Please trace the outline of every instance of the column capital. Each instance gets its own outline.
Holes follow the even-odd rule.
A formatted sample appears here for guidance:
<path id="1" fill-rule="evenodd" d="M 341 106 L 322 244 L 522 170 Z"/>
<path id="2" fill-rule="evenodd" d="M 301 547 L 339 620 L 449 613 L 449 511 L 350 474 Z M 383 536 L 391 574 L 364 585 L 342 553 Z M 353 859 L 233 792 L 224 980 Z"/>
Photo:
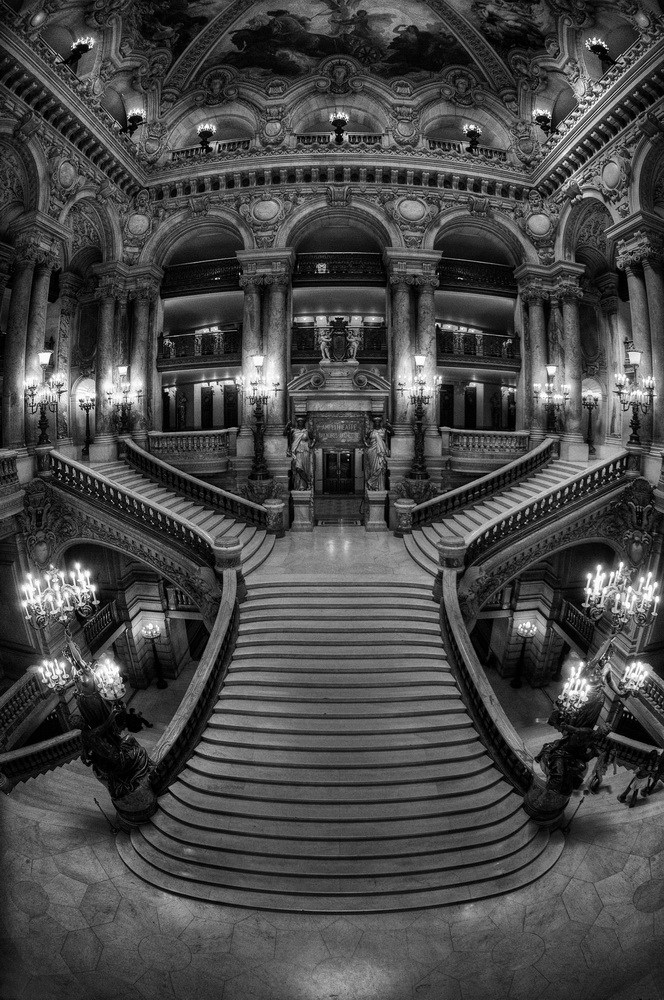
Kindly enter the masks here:
<path id="1" fill-rule="evenodd" d="M 617 312 L 619 303 L 618 290 L 618 276 L 614 273 L 607 273 L 596 278 L 594 283 L 600 294 L 600 307 L 605 314 L 611 314 Z"/>
<path id="2" fill-rule="evenodd" d="M 420 292 L 429 289 L 432 291 L 439 286 L 439 278 L 435 275 L 430 275 L 417 275 L 413 277 L 413 282 Z"/>
<path id="3" fill-rule="evenodd" d="M 551 291 L 551 298 L 563 301 L 580 301 L 584 296 L 584 292 L 578 283 L 577 277 L 567 276 L 560 276 Z"/>
<path id="4" fill-rule="evenodd" d="M 51 271 L 60 264 L 60 255 L 58 241 L 53 239 L 44 240 L 39 233 L 34 233 L 23 231 L 18 236 L 14 247 L 13 260 L 13 265 L 22 264 L 31 265 Z"/>
<path id="5" fill-rule="evenodd" d="M 288 282 L 290 281 L 296 258 L 296 254 L 293 248 L 254 250 L 246 251 L 236 251 L 236 256 L 242 267 L 242 274 L 240 278 L 241 287 L 248 287 L 242 284 L 242 278 L 260 277 L 264 279 L 263 283 L 279 284 L 282 282 L 267 282 L 268 278 L 277 278 L 282 277 Z"/>
<path id="6" fill-rule="evenodd" d="M 64 313 L 72 313 L 78 300 L 78 295 L 83 285 L 83 279 L 77 275 L 70 272 L 63 272 L 58 276 L 59 292 L 59 296 L 61 304 L 61 311 Z"/>
<path id="7" fill-rule="evenodd" d="M 94 265 L 91 270 L 97 283 L 94 296 L 99 299 L 111 298 L 120 299 L 126 294 L 128 281 L 134 276 L 130 267 L 119 262 Z"/>
<path id="8" fill-rule="evenodd" d="M 242 274 L 238 279 L 240 287 L 245 290 L 248 289 L 254 289 L 265 286 L 265 276 L 261 274 Z"/>
<path id="9" fill-rule="evenodd" d="M 542 303 L 549 299 L 549 292 L 544 286 L 543 282 L 539 279 L 527 279 L 525 283 L 518 286 L 520 295 L 523 301 L 529 304 L 538 302 Z"/>
<path id="10" fill-rule="evenodd" d="M 442 251 L 419 250 L 408 250 L 400 248 L 388 247 L 383 251 L 383 261 L 391 281 L 393 277 L 430 278 L 437 279 L 436 271 L 442 256 Z"/>

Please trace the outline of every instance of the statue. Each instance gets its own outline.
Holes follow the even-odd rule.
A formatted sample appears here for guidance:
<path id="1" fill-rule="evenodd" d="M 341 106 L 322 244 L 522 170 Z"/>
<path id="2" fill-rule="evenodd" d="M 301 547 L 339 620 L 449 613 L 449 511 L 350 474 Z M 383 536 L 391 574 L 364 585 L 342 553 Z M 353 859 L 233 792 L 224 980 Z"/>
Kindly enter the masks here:
<path id="1" fill-rule="evenodd" d="M 302 489 L 307 490 L 313 487 L 312 462 L 312 454 L 315 441 L 315 437 L 306 425 L 306 418 L 302 416 L 297 416 L 295 428 L 289 420 L 284 433 L 288 441 L 287 454 L 292 460 L 291 466 L 292 472 L 292 488 L 296 490 Z"/>
<path id="2" fill-rule="evenodd" d="M 383 418 L 377 415 L 373 420 L 373 427 L 365 435 L 364 441 L 365 449 L 365 473 L 366 489 L 371 490 L 385 490 L 387 478 L 387 459 L 390 453 L 390 446 L 391 426 L 387 421 L 384 428 L 383 423 Z"/>
<path id="3" fill-rule="evenodd" d="M 318 331 L 318 339 L 321 352 L 321 356 L 322 360 L 332 360 L 331 353 L 332 333 L 329 328 L 324 328 Z"/>
<path id="4" fill-rule="evenodd" d="M 357 352 L 362 340 L 362 334 L 360 330 L 355 327 L 349 327 L 346 333 L 347 349 L 347 356 L 346 360 L 357 360 Z"/>

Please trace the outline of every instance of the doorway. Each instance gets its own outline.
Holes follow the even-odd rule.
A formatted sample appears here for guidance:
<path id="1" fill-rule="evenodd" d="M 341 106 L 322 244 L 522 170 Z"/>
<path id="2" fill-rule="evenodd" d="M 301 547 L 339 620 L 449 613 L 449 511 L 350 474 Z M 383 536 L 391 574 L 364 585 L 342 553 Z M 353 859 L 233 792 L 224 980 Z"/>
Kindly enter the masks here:
<path id="1" fill-rule="evenodd" d="M 323 494 L 354 494 L 354 450 L 323 449 Z"/>

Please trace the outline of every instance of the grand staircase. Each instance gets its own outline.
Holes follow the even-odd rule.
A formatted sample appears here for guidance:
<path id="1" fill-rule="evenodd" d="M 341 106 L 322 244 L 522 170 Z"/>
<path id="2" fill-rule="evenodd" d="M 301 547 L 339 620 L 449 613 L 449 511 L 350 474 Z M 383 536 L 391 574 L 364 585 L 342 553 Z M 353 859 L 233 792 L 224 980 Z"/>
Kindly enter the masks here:
<path id="1" fill-rule="evenodd" d="M 260 572 L 241 608 L 239 640 L 220 696 L 197 750 L 161 800 L 152 821 L 117 841 L 123 859 L 137 875 L 160 888 L 192 897 L 258 908 L 321 912 L 377 911 L 437 906 L 507 892 L 536 879 L 553 865 L 562 850 L 562 836 L 538 829 L 526 816 L 519 797 L 490 760 L 473 727 L 446 659 L 438 624 L 438 612 L 426 584 L 400 582 L 330 583 L 278 579 Z"/>
<path id="2" fill-rule="evenodd" d="M 537 498 L 544 492 L 557 487 L 588 469 L 588 464 L 556 459 L 541 470 L 483 501 L 442 518 L 421 528 L 414 528 L 411 534 L 404 536 L 406 548 L 417 564 L 434 578 L 438 569 L 438 553 L 436 542 L 442 537 L 467 539 L 478 530 L 487 526 L 488 522 L 497 517 L 504 517 L 524 503 Z"/>
<path id="3" fill-rule="evenodd" d="M 214 537 L 222 536 L 239 538 L 243 546 L 242 555 L 243 572 L 245 576 L 257 569 L 269 555 L 275 543 L 275 535 L 266 533 L 265 529 L 243 523 L 182 496 L 141 474 L 122 461 L 94 465 L 94 470 L 117 484 L 169 510 Z"/>

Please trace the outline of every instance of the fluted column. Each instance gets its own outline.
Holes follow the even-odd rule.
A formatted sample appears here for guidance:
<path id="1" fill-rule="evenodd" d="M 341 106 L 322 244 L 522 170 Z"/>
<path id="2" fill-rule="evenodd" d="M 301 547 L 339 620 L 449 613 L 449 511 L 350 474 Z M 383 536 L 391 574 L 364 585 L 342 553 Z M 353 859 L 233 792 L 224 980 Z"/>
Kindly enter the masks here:
<path id="1" fill-rule="evenodd" d="M 59 259 L 57 254 L 52 253 L 42 255 L 35 265 L 29 307 L 26 337 L 25 381 L 36 379 L 39 383 L 42 379 L 43 373 L 38 361 L 38 352 L 45 350 L 45 338 L 49 288 L 52 271 L 57 266 Z M 30 420 L 26 429 L 26 443 L 34 445 L 38 436 L 36 423 Z"/>
<path id="2" fill-rule="evenodd" d="M 425 358 L 423 373 L 427 386 L 432 389 L 431 400 L 428 406 L 426 419 L 429 429 L 433 434 L 437 421 L 437 393 L 434 389 L 437 365 L 437 348 L 435 322 L 434 290 L 439 284 L 437 277 L 430 275 L 416 277 L 417 297 L 417 353 L 422 354 Z"/>
<path id="3" fill-rule="evenodd" d="M 248 388 L 251 380 L 255 376 L 254 355 L 262 353 L 261 304 L 264 281 L 264 275 L 241 275 L 239 282 L 244 292 L 243 309 L 242 348 L 242 373 L 245 387 Z M 252 408 L 248 401 L 249 393 L 245 390 L 242 399 L 241 433 L 249 434 L 252 420 Z"/>
<path id="4" fill-rule="evenodd" d="M 594 280 L 601 293 L 600 305 L 604 319 L 605 334 L 602 342 L 608 343 L 607 360 L 607 367 L 609 373 L 622 369 L 622 346 L 619 341 L 618 318 L 618 281 L 616 273 L 607 273 Z M 621 411 L 610 375 L 608 375 L 607 397 L 604 403 L 604 411 L 606 415 L 606 436 L 619 442 L 622 436 L 621 423 Z"/>
<path id="5" fill-rule="evenodd" d="M 647 297 L 651 335 L 652 363 L 652 372 L 656 381 L 656 394 L 653 404 L 653 444 L 660 448 L 664 447 L 664 400 L 662 396 L 664 389 L 664 248 L 661 241 L 653 239 L 644 255 L 643 266 Z"/>
<path id="6" fill-rule="evenodd" d="M 40 252 L 31 242 L 24 242 L 17 247 L 15 252 L 11 295 L 8 316 L 4 365 L 3 398 L 3 447 L 13 449 L 25 448 L 25 416 L 24 389 L 28 315 L 35 263 Z"/>
<path id="7" fill-rule="evenodd" d="M 397 388 L 398 382 L 410 387 L 413 376 L 413 356 L 415 349 L 413 342 L 411 326 L 411 294 L 413 278 L 409 280 L 404 276 L 393 275 L 390 279 L 390 284 L 392 300 L 390 334 L 390 346 L 392 377 L 392 422 L 395 428 L 408 424 L 408 396 L 406 392 L 399 392 Z"/>
<path id="8" fill-rule="evenodd" d="M 288 379 L 289 329 L 287 313 L 287 299 L 290 282 L 290 274 L 267 275 L 265 280 L 268 290 L 268 324 L 264 376 L 269 389 L 274 381 L 279 380 L 281 391 L 275 395 L 269 393 L 268 414 L 270 433 L 274 434 L 282 431 L 286 423 L 287 405 L 287 394 L 285 390 Z"/>
<path id="9" fill-rule="evenodd" d="M 579 302 L 583 297 L 583 292 L 573 277 L 566 277 L 559 279 L 554 294 L 562 302 L 564 365 L 564 371 L 560 372 L 560 377 L 569 387 L 569 398 L 565 407 L 565 424 L 564 439 L 576 442 L 583 441 L 582 424 L 583 409 L 582 404 L 582 358 L 580 338 Z"/>
<path id="10" fill-rule="evenodd" d="M 59 275 L 59 288 L 60 314 L 59 318 L 55 368 L 65 377 L 69 390 L 71 390 L 70 375 L 71 327 L 78 301 L 77 294 L 83 281 L 76 275 L 66 272 Z M 57 439 L 63 439 L 70 438 L 72 417 L 69 411 L 70 391 L 62 396 L 58 407 L 57 428 Z"/>
<path id="11" fill-rule="evenodd" d="M 524 392 L 531 395 L 533 391 L 532 386 L 535 382 L 542 384 L 546 383 L 547 342 L 544 304 L 548 297 L 548 293 L 539 281 L 530 281 L 520 289 L 521 296 L 528 309 L 528 332 L 523 361 L 530 357 L 530 379 L 525 379 Z M 546 415 L 541 405 L 534 405 L 532 416 L 532 432 L 535 440 L 544 438 L 546 430 Z"/>

